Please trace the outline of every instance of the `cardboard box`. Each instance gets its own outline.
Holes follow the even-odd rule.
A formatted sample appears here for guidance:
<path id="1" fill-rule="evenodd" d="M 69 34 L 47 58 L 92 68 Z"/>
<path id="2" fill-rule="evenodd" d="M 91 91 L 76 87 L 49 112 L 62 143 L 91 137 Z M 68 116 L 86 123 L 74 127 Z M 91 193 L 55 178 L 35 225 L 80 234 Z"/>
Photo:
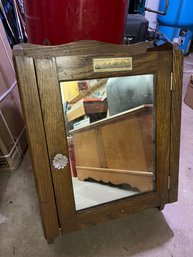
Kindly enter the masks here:
<path id="1" fill-rule="evenodd" d="M 185 104 L 189 106 L 189 107 L 193 109 L 193 75 L 191 75 L 187 88 L 186 95 L 184 100 Z"/>

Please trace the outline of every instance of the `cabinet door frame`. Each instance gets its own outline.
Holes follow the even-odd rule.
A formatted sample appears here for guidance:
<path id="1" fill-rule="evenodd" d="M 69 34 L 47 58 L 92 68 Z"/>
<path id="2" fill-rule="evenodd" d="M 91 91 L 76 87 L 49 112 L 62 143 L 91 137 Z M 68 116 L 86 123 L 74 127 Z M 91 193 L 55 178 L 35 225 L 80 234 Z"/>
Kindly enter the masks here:
<path id="1" fill-rule="evenodd" d="M 177 199 L 179 156 L 180 124 L 182 69 L 182 55 L 180 51 L 174 49 L 169 45 L 165 47 L 151 48 L 147 42 L 129 46 L 123 45 L 116 45 L 94 41 L 81 41 L 60 46 L 35 46 L 27 44 L 16 46 L 14 50 L 14 58 L 22 105 L 25 119 L 35 178 L 45 236 L 49 243 L 59 234 L 59 229 L 64 234 L 92 225 L 148 208 L 157 207 L 163 208 L 166 203 L 176 201 Z M 64 119 L 59 81 L 69 81 L 85 79 L 107 78 L 118 76 L 143 75 L 141 74 L 155 74 L 156 78 L 155 95 L 155 140 L 156 148 L 155 152 L 156 186 L 155 191 L 133 196 L 81 210 L 76 212 L 69 164 L 64 169 L 58 170 L 52 166 L 53 157 L 57 154 L 68 155 L 68 150 L 64 124 Z M 127 71 L 105 72 L 93 72 L 93 59 L 100 58 L 117 58 L 130 57 L 132 61 L 132 69 Z"/>

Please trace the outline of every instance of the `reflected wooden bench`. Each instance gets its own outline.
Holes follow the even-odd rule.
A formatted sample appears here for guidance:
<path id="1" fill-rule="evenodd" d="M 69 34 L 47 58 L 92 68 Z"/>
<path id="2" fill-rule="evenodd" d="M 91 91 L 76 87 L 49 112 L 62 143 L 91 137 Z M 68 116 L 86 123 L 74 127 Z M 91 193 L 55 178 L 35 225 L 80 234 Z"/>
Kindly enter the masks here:
<path id="1" fill-rule="evenodd" d="M 141 191 L 151 191 L 153 187 L 153 114 L 152 105 L 143 105 L 127 111 L 93 123 L 82 128 L 70 131 L 73 138 L 76 161 L 76 167 L 79 181 L 91 178 L 98 181 L 109 182 L 116 185 L 123 184 L 127 184 Z"/>

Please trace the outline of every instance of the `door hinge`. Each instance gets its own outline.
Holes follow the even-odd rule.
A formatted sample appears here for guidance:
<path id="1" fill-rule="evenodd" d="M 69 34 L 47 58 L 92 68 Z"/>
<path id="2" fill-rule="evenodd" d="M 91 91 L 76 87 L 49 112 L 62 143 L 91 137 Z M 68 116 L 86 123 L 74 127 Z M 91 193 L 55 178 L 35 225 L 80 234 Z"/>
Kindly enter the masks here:
<path id="1" fill-rule="evenodd" d="M 170 176 L 168 176 L 168 190 L 170 190 L 170 183 L 171 179 L 170 181 Z"/>
<path id="2" fill-rule="evenodd" d="M 172 92 L 173 88 L 173 72 L 171 72 L 171 82 L 170 89 Z"/>

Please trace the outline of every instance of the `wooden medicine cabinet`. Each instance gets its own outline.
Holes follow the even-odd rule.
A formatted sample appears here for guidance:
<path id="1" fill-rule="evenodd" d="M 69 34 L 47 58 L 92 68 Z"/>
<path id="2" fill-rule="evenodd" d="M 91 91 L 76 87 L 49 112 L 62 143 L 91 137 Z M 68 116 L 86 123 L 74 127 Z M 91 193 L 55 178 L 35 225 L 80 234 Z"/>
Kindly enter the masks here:
<path id="1" fill-rule="evenodd" d="M 66 234 L 91 225 L 100 223 L 135 212 L 154 207 L 163 209 L 165 204 L 177 201 L 178 182 L 181 100 L 182 72 L 182 53 L 169 45 L 155 48 L 146 43 L 127 46 L 110 44 L 93 41 L 81 41 L 59 46 L 38 46 L 25 44 L 16 46 L 14 50 L 14 59 L 22 104 L 28 134 L 28 138 L 45 237 L 50 244 L 60 233 Z"/>

